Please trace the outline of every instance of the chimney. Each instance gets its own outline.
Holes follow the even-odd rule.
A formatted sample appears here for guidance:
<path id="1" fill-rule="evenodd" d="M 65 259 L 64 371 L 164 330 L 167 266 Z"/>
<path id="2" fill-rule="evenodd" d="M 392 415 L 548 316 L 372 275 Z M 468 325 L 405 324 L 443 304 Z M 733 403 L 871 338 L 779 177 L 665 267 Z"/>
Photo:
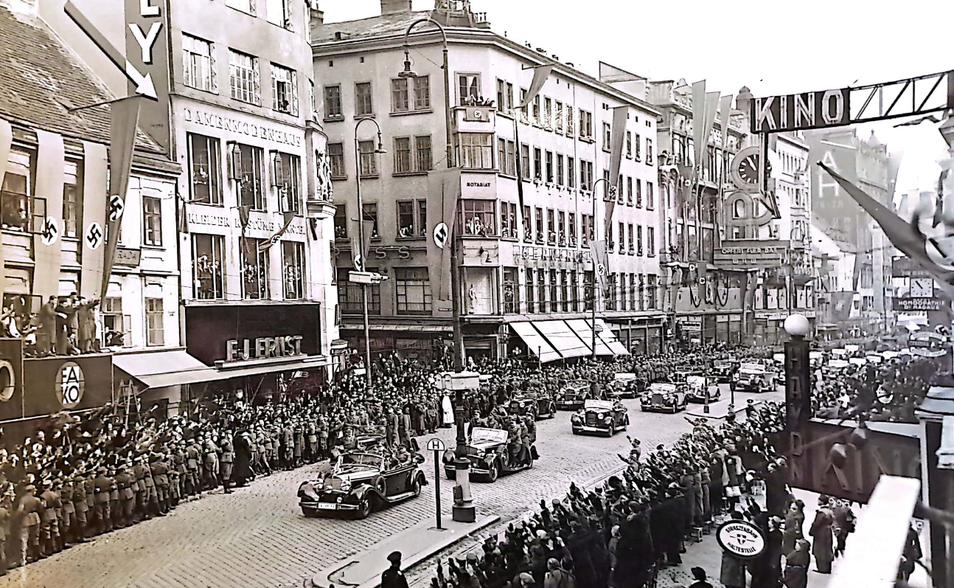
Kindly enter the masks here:
<path id="1" fill-rule="evenodd" d="M 381 14 L 384 15 L 394 14 L 404 12 L 410 12 L 412 8 L 411 9 L 412 0 L 381 0 Z"/>

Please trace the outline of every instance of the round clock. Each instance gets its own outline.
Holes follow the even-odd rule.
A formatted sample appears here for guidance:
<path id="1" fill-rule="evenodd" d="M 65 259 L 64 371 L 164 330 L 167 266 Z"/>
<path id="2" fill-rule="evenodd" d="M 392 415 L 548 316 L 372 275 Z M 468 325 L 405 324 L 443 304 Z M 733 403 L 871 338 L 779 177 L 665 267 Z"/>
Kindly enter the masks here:
<path id="1" fill-rule="evenodd" d="M 743 149 L 738 152 L 733 159 L 730 168 L 732 179 L 737 188 L 748 193 L 754 193 L 759 191 L 759 172 L 761 163 L 761 148 L 758 146 L 752 146 Z M 771 177 L 772 168 L 770 160 L 766 164 L 766 177 Z"/>

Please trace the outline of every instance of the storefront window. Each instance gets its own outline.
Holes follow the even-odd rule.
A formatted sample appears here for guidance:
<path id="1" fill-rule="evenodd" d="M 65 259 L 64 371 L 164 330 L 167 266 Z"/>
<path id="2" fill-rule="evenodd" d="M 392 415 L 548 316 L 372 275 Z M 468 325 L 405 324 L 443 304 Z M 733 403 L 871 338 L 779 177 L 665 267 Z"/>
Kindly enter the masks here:
<path id="1" fill-rule="evenodd" d="M 423 268 L 395 268 L 395 281 L 397 300 L 397 313 L 402 314 L 431 314 L 431 290 L 428 275 L 428 268 Z"/>
<path id="2" fill-rule="evenodd" d="M 200 300 L 225 298 L 223 278 L 223 267 L 225 267 L 224 248 L 224 236 L 195 234 L 192 236 L 193 258 L 193 297 Z"/>
<path id="3" fill-rule="evenodd" d="M 557 281 L 557 270 L 549 270 L 549 312 L 558 312 L 558 299 L 559 287 Z"/>
<path id="4" fill-rule="evenodd" d="M 304 281 L 304 245 L 300 242 L 286 241 L 282 243 L 283 267 L 284 299 L 299 299 L 304 297 L 303 285 Z"/>
<path id="5" fill-rule="evenodd" d="M 348 239 L 347 218 L 347 206 L 343 203 L 339 203 L 334 205 L 336 206 L 334 218 L 334 232 L 336 240 Z"/>
<path id="6" fill-rule="evenodd" d="M 569 295 L 568 272 L 565 270 L 561 270 L 560 277 L 562 295 L 560 299 L 561 310 L 564 312 L 569 312 Z"/>
<path id="7" fill-rule="evenodd" d="M 569 288 L 567 300 L 569 301 L 569 312 L 576 312 L 579 310 L 578 303 L 578 273 L 574 270 L 569 271 Z"/>
<path id="8" fill-rule="evenodd" d="M 353 283 L 349 281 L 350 268 L 341 267 L 337 269 L 338 296 L 340 309 L 343 314 L 362 314 L 363 308 L 362 285 Z M 380 284 L 368 285 L 368 314 L 381 315 L 380 298 Z M 368 267 L 365 271 L 374 272 L 380 270 Z"/>
<path id="9" fill-rule="evenodd" d="M 535 288 L 535 270 L 531 268 L 526 268 L 526 279 L 525 283 L 527 303 L 527 313 L 536 313 Z"/>
<path id="10" fill-rule="evenodd" d="M 517 280 L 517 268 L 504 268 L 503 273 L 504 299 L 504 306 L 503 313 L 510 314 L 519 312 L 520 303 L 519 302 L 519 290 Z"/>
<path id="11" fill-rule="evenodd" d="M 255 210 L 265 211 L 264 171 L 264 151 L 260 148 L 234 143 L 231 147 L 231 179 L 235 180 L 240 206 L 248 206 Z"/>
<path id="12" fill-rule="evenodd" d="M 241 251 L 243 296 L 246 299 L 270 299 L 268 249 L 260 250 L 266 241 L 262 239 L 240 238 L 239 242 Z"/>

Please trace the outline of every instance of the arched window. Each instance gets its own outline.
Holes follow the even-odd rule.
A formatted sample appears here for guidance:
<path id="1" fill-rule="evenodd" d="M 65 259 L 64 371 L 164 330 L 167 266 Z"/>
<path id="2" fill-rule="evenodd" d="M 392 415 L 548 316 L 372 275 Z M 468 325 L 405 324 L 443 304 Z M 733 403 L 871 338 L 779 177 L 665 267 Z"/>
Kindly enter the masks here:
<path id="1" fill-rule="evenodd" d="M 745 202 L 741 199 L 736 199 L 733 205 L 733 219 L 741 219 L 746 217 L 745 210 Z"/>

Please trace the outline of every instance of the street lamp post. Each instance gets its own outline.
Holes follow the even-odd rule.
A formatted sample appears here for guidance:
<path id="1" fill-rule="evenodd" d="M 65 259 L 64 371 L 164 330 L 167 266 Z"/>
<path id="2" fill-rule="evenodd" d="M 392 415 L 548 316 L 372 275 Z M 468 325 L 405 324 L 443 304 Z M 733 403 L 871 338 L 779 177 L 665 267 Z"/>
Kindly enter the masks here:
<path id="1" fill-rule="evenodd" d="M 595 362 L 597 358 L 597 351 L 596 342 L 597 334 L 596 317 L 598 272 L 600 271 L 599 262 L 595 257 L 595 244 L 597 240 L 598 229 L 597 216 L 597 186 L 601 183 L 609 183 L 607 178 L 599 178 L 592 184 L 592 214 L 591 221 L 593 225 L 593 236 L 590 245 L 591 256 L 593 256 L 593 282 L 592 287 L 591 322 L 591 348 L 592 353 L 591 358 Z M 604 248 L 604 252 L 607 256 L 609 254 Z M 611 193 L 614 187 L 610 186 Z"/>
<path id="2" fill-rule="evenodd" d="M 477 516 L 471 499 L 469 474 L 470 462 L 466 454 L 466 438 L 463 421 L 463 393 L 465 388 L 474 383 L 470 375 L 463 374 L 464 366 L 463 359 L 464 349 L 461 322 L 460 277 L 458 245 L 454 229 L 450 226 L 451 282 L 453 342 L 454 353 L 452 386 L 455 391 L 454 409 L 457 428 L 455 459 L 455 477 L 456 481 L 452 519 L 458 522 L 473 522 Z M 455 167 L 455 157 L 452 130 L 452 116 L 450 96 L 449 55 L 446 31 L 440 23 L 428 17 L 423 17 L 412 22 L 405 31 L 404 48 L 405 53 L 404 70 L 398 74 L 400 78 L 416 78 L 417 74 L 411 68 L 409 38 L 412 31 L 418 25 L 431 24 L 437 27 L 440 32 L 442 40 L 442 59 L 444 102 L 446 154 L 445 158 L 447 170 Z M 475 387 L 479 387 L 479 381 Z"/>
<path id="3" fill-rule="evenodd" d="M 357 253 L 360 263 L 355 265 L 360 265 L 359 271 L 366 272 L 366 254 L 364 250 L 364 225 L 363 202 L 361 192 L 361 156 L 358 137 L 358 131 L 362 124 L 369 121 L 373 123 L 377 129 L 377 135 L 378 143 L 372 157 L 376 154 L 386 153 L 382 141 L 382 134 L 380 126 L 374 118 L 360 118 L 356 124 L 354 131 L 354 146 L 356 170 L 356 186 L 358 217 L 358 234 Z M 371 369 L 370 334 L 368 300 L 368 283 L 362 283 L 363 311 L 363 324 L 365 344 L 365 375 L 367 387 L 370 388 L 372 384 Z M 351 255 L 355 256 L 354 250 Z"/>

